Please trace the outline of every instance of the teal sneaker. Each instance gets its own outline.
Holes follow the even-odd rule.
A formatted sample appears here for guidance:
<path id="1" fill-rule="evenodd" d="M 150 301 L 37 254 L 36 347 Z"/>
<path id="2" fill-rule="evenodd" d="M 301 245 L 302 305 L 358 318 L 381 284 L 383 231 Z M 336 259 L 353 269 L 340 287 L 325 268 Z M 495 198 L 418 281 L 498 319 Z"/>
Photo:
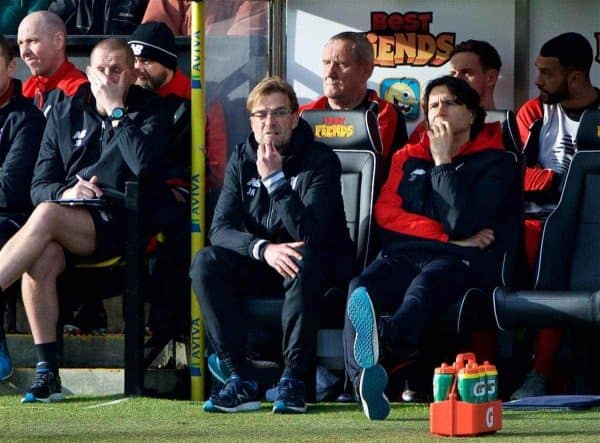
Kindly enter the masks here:
<path id="1" fill-rule="evenodd" d="M 358 287 L 353 291 L 348 300 L 347 307 L 347 313 L 348 317 L 355 329 L 356 333 L 354 345 L 354 356 L 358 364 L 362 368 L 370 368 L 376 365 L 379 359 L 379 346 L 377 326 L 375 314 L 373 306 L 367 290 L 363 287 Z"/>
<path id="2" fill-rule="evenodd" d="M 371 420 L 383 420 L 389 415 L 390 409 L 389 401 L 384 392 L 387 385 L 388 379 L 387 373 L 381 365 L 378 364 L 373 367 L 361 370 L 358 386 L 358 393 L 363 410 L 366 416 Z"/>
<path id="3" fill-rule="evenodd" d="M 211 373 L 217 380 L 223 384 L 227 383 L 227 379 L 231 376 L 231 372 L 224 362 L 220 360 L 216 353 L 214 353 L 208 356 L 207 365 Z"/>

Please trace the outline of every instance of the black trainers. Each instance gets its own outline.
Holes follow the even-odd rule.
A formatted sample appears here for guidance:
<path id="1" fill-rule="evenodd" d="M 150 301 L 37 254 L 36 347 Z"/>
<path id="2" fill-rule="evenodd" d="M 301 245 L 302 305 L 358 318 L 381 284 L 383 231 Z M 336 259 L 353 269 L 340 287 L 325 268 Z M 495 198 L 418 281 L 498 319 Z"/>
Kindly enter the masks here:
<path id="1" fill-rule="evenodd" d="M 292 378 L 282 377 L 279 382 L 277 388 L 277 396 L 273 406 L 273 413 L 304 413 L 307 409 L 304 396 L 305 396 L 305 386 L 304 382 Z"/>
<path id="2" fill-rule="evenodd" d="M 260 408 L 260 404 L 258 392 L 258 387 L 255 381 L 251 380 L 242 380 L 236 376 L 231 376 L 226 382 L 222 389 L 216 394 L 210 396 L 209 400 L 204 403 L 203 408 L 205 412 L 236 412 L 256 410 Z"/>
<path id="3" fill-rule="evenodd" d="M 58 373 L 50 370 L 46 362 L 39 362 L 36 366 L 36 372 L 32 383 L 21 400 L 21 403 L 26 403 L 41 402 L 46 403 L 64 400 L 62 392 L 61 383 Z"/>
<path id="4" fill-rule="evenodd" d="M 393 322 L 391 316 L 383 315 L 378 318 L 377 327 L 381 352 L 382 360 L 387 368 L 389 373 L 392 374 L 416 362 L 419 355 L 418 347 L 410 343 L 399 333 L 397 325 Z"/>

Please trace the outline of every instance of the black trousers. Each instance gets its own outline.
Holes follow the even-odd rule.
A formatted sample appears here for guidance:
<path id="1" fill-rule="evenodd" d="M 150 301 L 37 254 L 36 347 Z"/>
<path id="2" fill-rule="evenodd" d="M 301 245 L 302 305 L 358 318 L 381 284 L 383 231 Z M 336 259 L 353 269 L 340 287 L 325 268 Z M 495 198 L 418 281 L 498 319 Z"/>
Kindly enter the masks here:
<path id="1" fill-rule="evenodd" d="M 428 253 L 411 253 L 397 251 L 390 253 L 381 253 L 373 263 L 358 277 L 352 280 L 349 289 L 349 295 L 358 287 L 365 287 L 369 293 L 377 318 L 381 315 L 390 315 L 399 332 L 400 342 L 393 344 L 399 347 L 405 346 L 407 351 L 418 347 L 426 329 L 435 322 L 438 317 L 454 303 L 470 288 L 485 284 L 485 279 L 460 259 L 449 256 L 433 256 Z M 355 360 L 353 351 L 356 332 L 346 313 L 344 328 L 344 346 L 346 371 L 350 381 L 354 382 L 361 369 Z"/>
<path id="2" fill-rule="evenodd" d="M 4 246 L 9 239 L 16 233 L 26 220 L 27 216 L 23 214 L 8 215 L 0 214 L 0 249 Z M 4 294 L 0 302 L 0 335 L 4 335 L 4 320 L 7 303 L 14 301 L 20 292 L 20 288 L 18 284 L 5 289 Z M 11 327 L 9 323 L 9 328 Z"/>
<path id="3" fill-rule="evenodd" d="M 246 298 L 260 296 L 284 297 L 281 319 L 283 334 L 283 354 L 285 366 L 301 374 L 305 374 L 314 355 L 319 319 L 319 300 L 331 285 L 341 285 L 351 273 L 351 260 L 307 247 L 300 249 L 304 259 L 297 262 L 300 270 L 294 279 L 284 279 L 273 269 L 265 263 L 218 246 L 203 248 L 194 258 L 190 273 L 193 288 L 198 298 L 209 339 L 219 356 L 233 372 L 243 371 L 246 362 L 245 349 L 247 330 Z"/>

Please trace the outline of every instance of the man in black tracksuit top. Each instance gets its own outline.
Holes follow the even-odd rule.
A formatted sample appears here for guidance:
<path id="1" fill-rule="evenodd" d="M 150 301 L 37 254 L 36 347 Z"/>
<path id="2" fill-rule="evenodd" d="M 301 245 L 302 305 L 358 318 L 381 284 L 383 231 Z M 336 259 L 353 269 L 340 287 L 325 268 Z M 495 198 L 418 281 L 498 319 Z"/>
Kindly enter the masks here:
<path id="1" fill-rule="evenodd" d="M 302 412 L 306 410 L 303 382 L 316 339 L 319 299 L 332 284 L 343 284 L 351 270 L 352 247 L 345 219 L 340 183 L 341 167 L 338 158 L 328 147 L 315 141 L 310 128 L 298 115 L 298 104 L 293 88 L 276 76 L 261 81 L 251 93 L 247 102 L 253 132 L 244 144 L 237 146 L 228 163 L 223 188 L 217 204 L 210 232 L 211 247 L 205 248 L 196 255 L 190 272 L 193 287 L 199 299 L 208 335 L 218 355 L 232 374 L 221 391 L 210 398 L 204 405 L 204 410 L 233 412 L 257 409 L 260 405 L 256 383 L 249 378 L 245 350 L 245 296 L 279 294 L 285 289 L 285 299 L 282 313 L 284 372 L 278 386 L 273 412 Z"/>
<path id="2" fill-rule="evenodd" d="M 123 251 L 125 240 L 125 209 L 102 203 L 113 191 L 123 193 L 126 179 L 136 177 L 147 177 L 157 170 L 167 144 L 167 135 L 170 129 L 168 116 L 161 111 L 160 102 L 153 94 L 133 85 L 135 80 L 134 57 L 125 41 L 106 38 L 92 49 L 87 73 L 92 94 L 87 99 L 81 96 L 65 100 L 57 104 L 49 115 L 42 141 L 32 183 L 31 196 L 36 207 L 24 226 L 11 238 L 0 252 L 0 289 L 4 291 L 22 276 L 22 294 L 38 357 L 35 378 L 21 402 L 48 402 L 62 399 L 57 363 L 56 325 L 58 317 L 56 278 L 64 271 L 67 254 L 103 259 Z M 71 206 L 46 200 L 88 201 L 82 206 Z"/>
<path id="3" fill-rule="evenodd" d="M 29 193 L 33 171 L 45 122 L 43 114 L 23 97 L 21 91 L 21 81 L 11 78 L 16 70 L 16 63 L 11 45 L 0 34 L 0 248 L 15 233 L 25 220 L 32 208 Z M 6 344 L 4 325 L 4 299 L 0 303 L 0 380 L 4 380 L 12 374 L 12 365 Z"/>

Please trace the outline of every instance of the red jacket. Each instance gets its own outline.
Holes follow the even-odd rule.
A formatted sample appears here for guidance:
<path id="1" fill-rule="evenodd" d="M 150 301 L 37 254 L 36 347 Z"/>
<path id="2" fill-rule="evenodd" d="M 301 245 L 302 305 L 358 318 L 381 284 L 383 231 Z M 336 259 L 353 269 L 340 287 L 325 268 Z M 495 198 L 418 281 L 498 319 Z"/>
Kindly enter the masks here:
<path id="1" fill-rule="evenodd" d="M 38 109 L 42 110 L 46 118 L 51 108 L 66 97 L 74 96 L 80 86 L 88 82 L 87 77 L 71 63 L 66 59 L 56 72 L 49 77 L 39 76 L 31 76 L 24 81 L 22 91 L 24 97 L 31 98 Z"/>
<path id="2" fill-rule="evenodd" d="M 402 147 L 406 141 L 407 137 L 405 119 L 400 109 L 396 106 L 379 97 L 374 90 L 367 90 L 367 95 L 365 101 L 355 109 L 370 109 L 374 110 L 378 117 L 378 125 L 383 148 L 382 154 L 385 158 L 390 159 L 394 151 Z M 327 97 L 324 96 L 316 100 L 300 106 L 300 110 L 322 110 L 329 109 Z"/>
<path id="3" fill-rule="evenodd" d="M 380 228 L 397 234 L 442 242 L 465 239 L 488 227 L 493 227 L 503 209 L 505 184 L 502 177 L 510 177 L 505 155 L 496 153 L 504 150 L 500 123 L 486 124 L 474 140 L 466 143 L 460 147 L 451 164 L 435 166 L 430 153 L 429 138 L 425 135 L 418 144 L 408 144 L 394 154 L 389 176 L 382 188 L 374 210 L 375 219 Z"/>

